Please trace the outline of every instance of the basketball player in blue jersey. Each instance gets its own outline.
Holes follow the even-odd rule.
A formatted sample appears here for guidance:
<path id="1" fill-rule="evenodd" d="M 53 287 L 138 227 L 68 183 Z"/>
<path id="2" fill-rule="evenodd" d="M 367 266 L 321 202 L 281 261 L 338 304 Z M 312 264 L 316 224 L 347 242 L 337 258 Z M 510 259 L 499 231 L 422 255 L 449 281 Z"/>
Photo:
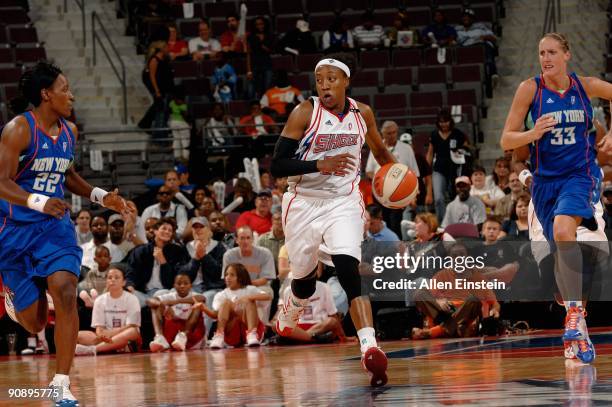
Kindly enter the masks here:
<path id="1" fill-rule="evenodd" d="M 335 268 L 340 282 L 348 297 L 351 317 L 357 330 L 362 354 L 362 366 L 370 373 L 372 386 L 381 386 L 387 383 L 387 357 L 376 343 L 371 307 L 368 297 L 362 296 L 359 269 L 364 222 L 363 200 L 358 190 L 361 148 L 365 140 L 380 165 L 395 162 L 395 158 L 383 144 L 371 108 L 346 96 L 350 75 L 350 68 L 337 58 L 329 57 L 320 61 L 315 68 L 316 88 L 318 96 L 303 102 L 292 111 L 276 145 L 272 165 L 272 172 L 275 177 L 289 176 L 289 191 L 283 196 L 282 209 L 285 240 L 293 275 L 290 292 L 285 298 L 277 320 L 276 330 L 279 335 L 286 336 L 290 334 L 315 291 L 317 264 L 319 260 Z"/>
<path id="2" fill-rule="evenodd" d="M 108 192 L 91 186 L 75 172 L 73 164 L 77 127 L 63 118 L 70 116 L 74 99 L 66 78 L 56 66 L 40 61 L 35 67 L 22 75 L 19 85 L 20 94 L 35 108 L 17 116 L 4 127 L 0 140 L 0 242 L 0 270 L 5 287 L 6 312 L 31 333 L 38 333 L 47 323 L 48 311 L 45 289 L 49 291 L 55 307 L 56 323 L 55 333 L 56 355 L 56 374 L 50 384 L 53 388 L 56 406 L 78 406 L 78 402 L 70 391 L 69 373 L 74 355 L 79 323 L 76 304 L 76 289 L 81 263 L 82 251 L 77 244 L 74 226 L 70 218 L 70 206 L 64 200 L 64 188 L 112 210 L 128 215 L 135 209 L 114 192 Z"/>
<path id="3" fill-rule="evenodd" d="M 605 153 L 612 153 L 612 135 L 608 134 L 598 141 L 593 124 L 593 109 L 589 99 L 595 97 L 612 100 L 612 85 L 594 77 L 582 77 L 566 71 L 571 56 L 568 42 L 563 35 L 556 33 L 545 34 L 539 44 L 540 75 L 522 82 L 517 89 L 501 138 L 501 147 L 505 150 L 524 150 L 528 145 L 533 175 L 531 190 L 534 207 L 547 241 L 554 241 L 557 250 L 555 276 L 567 312 L 565 330 L 563 337 L 567 355 L 573 355 L 585 363 L 589 363 L 595 359 L 595 351 L 588 336 L 582 299 L 582 254 L 576 243 L 576 230 L 581 225 L 593 230 L 598 227 L 594 217 L 595 204 L 600 200 L 601 170 L 596 159 L 596 145 Z M 568 353 L 568 348 L 576 350 Z"/>

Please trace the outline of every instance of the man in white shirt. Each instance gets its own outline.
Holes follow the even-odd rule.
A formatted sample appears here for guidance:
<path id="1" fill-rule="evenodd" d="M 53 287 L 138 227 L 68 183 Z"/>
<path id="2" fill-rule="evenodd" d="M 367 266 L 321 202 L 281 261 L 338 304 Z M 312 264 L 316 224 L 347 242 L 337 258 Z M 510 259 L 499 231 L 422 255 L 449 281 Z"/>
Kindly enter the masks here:
<path id="1" fill-rule="evenodd" d="M 353 32 L 354 40 L 359 48 L 377 48 L 382 46 L 385 35 L 383 27 L 380 25 L 374 24 L 374 16 L 371 11 L 367 11 L 362 17 L 363 24 L 354 28 Z"/>
<path id="2" fill-rule="evenodd" d="M 211 37 L 211 32 L 209 24 L 205 21 L 199 22 L 199 37 L 197 37 L 190 39 L 188 44 L 189 52 L 192 56 L 194 60 L 199 61 L 205 59 L 213 59 L 216 57 L 217 53 L 221 51 L 221 46 L 218 40 Z"/>
<path id="3" fill-rule="evenodd" d="M 145 222 L 149 218 L 154 217 L 159 219 L 167 217 L 171 217 L 175 219 L 177 225 L 176 230 L 177 235 L 181 237 L 188 220 L 186 208 L 181 204 L 175 204 L 172 200 L 174 195 L 170 188 L 164 185 L 159 188 L 157 195 L 158 203 L 147 207 L 142 213 L 141 217 Z"/>
<path id="4" fill-rule="evenodd" d="M 83 255 L 81 265 L 91 269 L 94 267 L 95 263 L 94 259 L 95 255 L 95 251 L 97 247 L 102 245 L 108 247 L 111 257 L 111 262 L 120 262 L 125 257 L 125 253 L 119 248 L 111 243 L 108 237 L 108 233 L 109 229 L 108 224 L 104 217 L 100 216 L 96 216 L 91 220 L 91 224 L 90 228 L 92 232 L 93 238 L 92 240 L 82 245 Z"/>

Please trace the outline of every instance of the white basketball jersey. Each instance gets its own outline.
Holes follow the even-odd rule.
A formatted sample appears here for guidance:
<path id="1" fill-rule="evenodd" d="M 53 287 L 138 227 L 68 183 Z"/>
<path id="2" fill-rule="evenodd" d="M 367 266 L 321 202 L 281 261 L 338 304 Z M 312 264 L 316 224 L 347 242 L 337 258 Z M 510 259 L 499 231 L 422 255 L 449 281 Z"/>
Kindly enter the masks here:
<path id="1" fill-rule="evenodd" d="M 303 160 L 318 160 L 344 153 L 348 153 L 354 157 L 356 167 L 350 172 L 342 176 L 320 172 L 288 177 L 289 191 L 300 195 L 318 198 L 328 198 L 348 195 L 357 190 L 360 179 L 361 157 L 361 151 L 367 130 L 365 121 L 358 109 L 356 101 L 347 97 L 350 107 L 347 114 L 341 118 L 333 112 L 325 108 L 320 102 L 318 97 L 312 97 L 314 104 L 313 112 L 309 126 L 300 142 L 296 157 Z"/>

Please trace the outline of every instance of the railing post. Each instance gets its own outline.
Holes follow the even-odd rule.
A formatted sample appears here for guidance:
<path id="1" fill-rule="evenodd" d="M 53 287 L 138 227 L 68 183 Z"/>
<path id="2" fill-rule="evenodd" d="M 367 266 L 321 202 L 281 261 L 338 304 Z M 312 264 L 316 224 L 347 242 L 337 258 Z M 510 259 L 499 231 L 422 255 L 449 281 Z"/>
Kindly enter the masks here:
<path id="1" fill-rule="evenodd" d="M 81 0 L 81 5 L 82 23 L 83 43 L 83 48 L 86 48 L 86 21 L 85 2 L 87 0 Z"/>
<path id="2" fill-rule="evenodd" d="M 95 67 L 96 63 L 96 43 L 95 24 L 95 18 L 96 12 L 92 10 L 91 19 L 92 38 L 93 52 L 93 64 Z"/>
<path id="3" fill-rule="evenodd" d="M 125 65 L 122 64 L 122 81 L 123 103 L 123 124 L 127 124 L 128 109 L 127 108 L 127 95 L 126 76 Z"/>

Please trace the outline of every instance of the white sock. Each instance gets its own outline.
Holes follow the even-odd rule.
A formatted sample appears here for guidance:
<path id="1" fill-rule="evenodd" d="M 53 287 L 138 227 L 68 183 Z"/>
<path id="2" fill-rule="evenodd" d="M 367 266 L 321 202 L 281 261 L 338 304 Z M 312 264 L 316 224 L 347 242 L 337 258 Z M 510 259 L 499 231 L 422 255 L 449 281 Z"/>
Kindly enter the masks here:
<path id="1" fill-rule="evenodd" d="M 64 384 L 68 385 L 70 384 L 70 380 L 68 375 L 60 374 L 55 374 L 54 379 L 53 377 L 52 383 L 57 384 Z"/>
<path id="2" fill-rule="evenodd" d="M 370 327 L 365 327 L 358 330 L 357 333 L 359 340 L 360 345 L 361 353 L 365 353 L 369 348 L 377 346 L 377 342 L 375 338 L 375 332 L 374 328 Z"/>
<path id="3" fill-rule="evenodd" d="M 583 310 L 583 305 L 582 301 L 564 301 L 564 305 L 567 312 L 568 311 L 570 307 L 576 307 L 580 309 L 581 310 Z"/>

